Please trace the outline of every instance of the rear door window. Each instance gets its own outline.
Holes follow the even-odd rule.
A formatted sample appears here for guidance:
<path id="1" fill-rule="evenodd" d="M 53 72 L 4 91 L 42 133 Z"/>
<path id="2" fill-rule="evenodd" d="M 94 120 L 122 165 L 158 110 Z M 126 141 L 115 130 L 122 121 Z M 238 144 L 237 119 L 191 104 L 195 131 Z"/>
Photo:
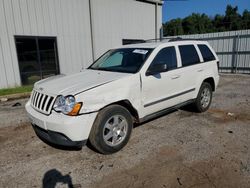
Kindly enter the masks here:
<path id="1" fill-rule="evenodd" d="M 200 61 L 198 54 L 194 45 L 180 45 L 179 47 L 182 63 L 182 65 L 183 67 L 193 65 L 201 62 Z"/>
<path id="2" fill-rule="evenodd" d="M 212 61 L 216 59 L 212 52 L 211 51 L 208 47 L 209 46 L 205 45 L 201 44 L 202 45 L 198 45 L 198 46 L 203 57 L 204 62 Z"/>

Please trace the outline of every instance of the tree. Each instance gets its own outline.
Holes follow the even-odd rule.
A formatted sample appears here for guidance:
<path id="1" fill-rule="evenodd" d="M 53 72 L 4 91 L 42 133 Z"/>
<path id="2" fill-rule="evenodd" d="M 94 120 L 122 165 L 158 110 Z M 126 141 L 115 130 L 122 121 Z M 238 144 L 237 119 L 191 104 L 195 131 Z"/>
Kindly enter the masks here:
<path id="1" fill-rule="evenodd" d="M 195 28 L 195 17 L 194 19 L 195 15 L 193 13 L 192 15 L 187 17 L 183 19 L 183 29 L 185 34 L 192 34 L 197 33 L 196 29 Z"/>
<path id="2" fill-rule="evenodd" d="M 249 29 L 250 27 L 250 11 L 246 10 L 243 12 L 242 21 L 242 28 L 245 29 Z"/>
<path id="3" fill-rule="evenodd" d="M 241 15 L 238 14 L 238 8 L 237 6 L 235 7 L 230 6 L 232 5 L 227 5 L 226 12 L 224 19 L 224 23 L 226 30 L 230 30 L 229 31 L 233 30 L 237 30 L 241 29 Z"/>
<path id="4" fill-rule="evenodd" d="M 183 35 L 184 33 L 182 26 L 182 19 L 178 18 L 179 19 L 174 19 L 172 20 L 168 23 L 163 25 L 164 31 L 164 35 L 172 35 L 170 36 L 179 35 Z"/>
<path id="5" fill-rule="evenodd" d="M 190 16 L 186 17 L 183 21 L 183 29 L 185 34 L 194 34 L 199 33 L 212 32 L 214 31 L 212 22 L 210 18 L 207 15 L 203 14 L 196 14 L 194 13 Z"/>
<path id="6" fill-rule="evenodd" d="M 172 21 L 167 22 L 163 25 L 164 31 L 164 35 L 166 36 L 170 36 L 188 34 L 197 34 L 215 32 L 230 31 L 235 30 L 246 29 L 250 29 L 250 11 L 246 10 L 245 10 L 241 16 L 238 12 L 238 7 L 233 7 L 229 4 L 226 8 L 225 15 L 220 15 L 218 14 L 213 17 L 209 17 L 205 14 L 201 14 L 193 13 L 189 16 L 188 16 L 183 19 L 180 18 L 171 20 Z"/>
<path id="7" fill-rule="evenodd" d="M 224 20 L 224 16 L 222 15 L 218 15 L 218 14 L 214 17 L 213 21 L 213 25 L 215 29 L 215 31 L 220 32 L 226 31 L 226 29 L 224 25 L 224 21 L 222 20 Z"/>

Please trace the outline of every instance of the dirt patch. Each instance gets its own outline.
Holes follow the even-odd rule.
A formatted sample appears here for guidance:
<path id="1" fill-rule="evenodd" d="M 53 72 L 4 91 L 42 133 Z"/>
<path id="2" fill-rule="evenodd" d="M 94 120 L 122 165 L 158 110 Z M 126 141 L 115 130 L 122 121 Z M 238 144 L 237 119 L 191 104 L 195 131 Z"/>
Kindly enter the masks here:
<path id="1" fill-rule="evenodd" d="M 250 114 L 248 113 L 244 113 L 230 112 L 225 110 L 219 109 L 210 109 L 208 110 L 210 117 L 211 115 L 211 118 L 215 120 L 218 123 L 226 123 L 232 121 L 243 121 L 245 122 L 250 121 Z"/>
<path id="2" fill-rule="evenodd" d="M 137 165 L 131 169 L 122 171 L 118 173 L 114 173 L 107 176 L 104 176 L 102 180 L 96 184 L 93 185 L 93 187 L 118 187 L 122 188 L 129 187 L 148 187 L 152 188 L 165 187 L 197 187 L 244 187 L 248 181 L 242 181 L 241 164 L 241 160 L 229 161 L 225 159 L 217 156 L 211 159 L 202 161 L 198 161 L 194 163 L 185 163 L 184 158 L 178 150 L 174 148 L 163 147 L 153 156 Z M 241 179 L 241 181 L 235 181 L 235 179 Z M 244 177 L 249 180 L 249 177 Z"/>

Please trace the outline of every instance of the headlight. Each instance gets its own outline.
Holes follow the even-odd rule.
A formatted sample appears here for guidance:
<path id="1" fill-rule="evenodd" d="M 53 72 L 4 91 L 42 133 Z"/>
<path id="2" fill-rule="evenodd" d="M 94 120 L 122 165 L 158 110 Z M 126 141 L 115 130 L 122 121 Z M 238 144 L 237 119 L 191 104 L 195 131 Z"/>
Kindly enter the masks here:
<path id="1" fill-rule="evenodd" d="M 58 112 L 61 112 L 67 115 L 77 115 L 80 110 L 81 106 L 82 103 L 76 103 L 75 98 L 74 96 L 65 96 L 67 97 L 62 96 L 58 96 L 56 99 L 53 109 Z"/>

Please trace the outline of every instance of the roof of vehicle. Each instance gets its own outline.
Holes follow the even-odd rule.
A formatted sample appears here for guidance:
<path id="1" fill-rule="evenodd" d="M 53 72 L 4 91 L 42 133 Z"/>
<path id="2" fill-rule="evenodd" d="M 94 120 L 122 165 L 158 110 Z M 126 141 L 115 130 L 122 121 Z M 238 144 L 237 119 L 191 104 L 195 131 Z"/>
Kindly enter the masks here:
<path id="1" fill-rule="evenodd" d="M 140 43 L 130 44 L 122 46 L 122 48 L 155 48 L 163 44 L 176 43 L 180 44 L 187 43 L 206 43 L 206 41 L 194 39 L 190 39 L 174 38 L 170 38 L 166 39 L 155 39 L 145 40 L 145 41 Z"/>

